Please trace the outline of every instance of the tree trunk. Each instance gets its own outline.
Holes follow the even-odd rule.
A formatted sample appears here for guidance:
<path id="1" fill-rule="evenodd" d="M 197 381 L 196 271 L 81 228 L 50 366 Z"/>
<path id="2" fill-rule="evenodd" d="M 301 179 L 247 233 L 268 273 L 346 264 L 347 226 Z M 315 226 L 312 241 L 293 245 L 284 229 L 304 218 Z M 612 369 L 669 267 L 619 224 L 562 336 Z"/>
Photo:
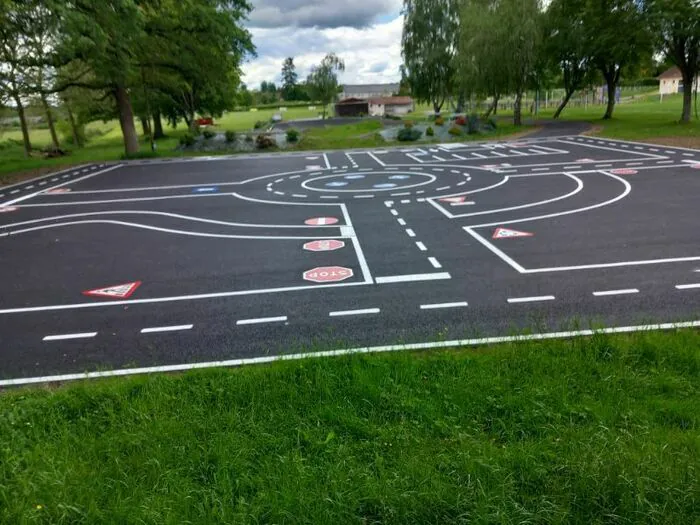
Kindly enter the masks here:
<path id="1" fill-rule="evenodd" d="M 73 139 L 74 144 L 78 147 L 82 147 L 83 145 L 81 135 L 80 135 L 76 121 L 70 105 L 66 101 L 65 105 L 68 115 L 72 133 Z"/>
<path id="2" fill-rule="evenodd" d="M 684 90 L 683 93 L 683 104 L 681 122 L 690 122 L 691 118 L 692 106 L 693 89 L 694 87 L 693 82 L 693 78 L 685 79 L 686 75 L 683 75 Z"/>
<path id="3" fill-rule="evenodd" d="M 56 132 L 55 125 L 52 112 L 47 100 L 45 96 L 42 93 L 41 97 L 41 101 L 47 117 L 47 121 L 53 145 L 54 150 L 60 150 L 60 145 L 59 140 Z"/>
<path id="4" fill-rule="evenodd" d="M 120 125 L 122 132 L 125 149 L 125 153 L 128 155 L 137 153 L 139 150 L 139 144 L 138 137 L 134 123 L 134 117 L 131 103 L 129 95 L 127 91 L 123 86 L 115 87 L 114 94 L 119 115 Z"/>
<path id="5" fill-rule="evenodd" d="M 149 120 L 145 117 L 139 117 L 141 123 L 143 134 L 143 135 L 147 137 L 150 136 L 150 125 Z"/>
<path id="6" fill-rule="evenodd" d="M 15 96 L 14 98 L 20 120 L 20 124 L 22 133 L 25 157 L 29 157 L 31 154 L 32 148 L 25 115 L 24 107 L 19 96 Z"/>
<path id="7" fill-rule="evenodd" d="M 616 84 L 613 76 L 605 75 L 607 84 L 607 98 L 608 96 L 606 112 L 603 117 L 604 120 L 608 120 L 612 118 L 614 110 L 615 104 L 615 96 Z"/>
<path id="8" fill-rule="evenodd" d="M 153 114 L 153 121 L 154 133 L 153 138 L 156 139 L 164 138 L 165 136 L 162 125 L 161 114 L 157 112 Z"/>
<path id="9" fill-rule="evenodd" d="M 514 126 L 522 126 L 522 92 L 517 92 L 514 107 Z"/>
<path id="10" fill-rule="evenodd" d="M 553 119 L 557 119 L 561 116 L 560 115 L 570 100 L 574 93 L 574 91 L 566 91 L 565 97 L 560 104 L 555 112 L 554 116 L 553 114 Z"/>
<path id="11" fill-rule="evenodd" d="M 498 95 L 494 95 L 494 100 L 493 115 L 496 116 L 498 111 L 498 105 L 500 100 L 500 96 Z"/>
<path id="12" fill-rule="evenodd" d="M 440 104 L 436 101 L 433 101 L 433 107 L 435 116 L 436 115 L 440 115 L 441 111 L 442 104 Z"/>
<path id="13" fill-rule="evenodd" d="M 488 119 L 493 112 L 494 116 L 496 114 L 496 110 L 498 103 L 498 97 L 494 96 L 492 104 L 489 107 L 485 115 L 484 114 L 484 119 Z"/>

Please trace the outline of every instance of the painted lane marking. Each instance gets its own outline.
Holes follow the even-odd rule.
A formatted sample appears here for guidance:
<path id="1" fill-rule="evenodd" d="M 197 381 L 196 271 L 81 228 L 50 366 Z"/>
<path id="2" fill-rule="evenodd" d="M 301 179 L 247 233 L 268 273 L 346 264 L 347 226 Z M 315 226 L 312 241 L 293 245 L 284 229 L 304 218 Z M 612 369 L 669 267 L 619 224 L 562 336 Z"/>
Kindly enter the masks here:
<path id="1" fill-rule="evenodd" d="M 30 186 L 27 186 L 23 189 L 28 190 L 32 189 L 36 186 L 32 185 L 28 185 Z"/>
<path id="2" fill-rule="evenodd" d="M 287 322 L 287 316 L 280 316 L 276 317 L 258 318 L 239 320 L 235 323 L 238 325 L 249 325 L 270 323 L 283 322 Z"/>
<path id="3" fill-rule="evenodd" d="M 402 193 L 396 193 L 390 195 L 393 197 L 406 196 L 411 195 L 411 192 L 404 192 Z"/>
<path id="4" fill-rule="evenodd" d="M 451 303 L 427 304 L 420 305 L 420 309 L 423 310 L 441 309 L 450 308 L 454 308 L 467 307 L 469 303 L 465 302 L 453 302 Z"/>
<path id="5" fill-rule="evenodd" d="M 15 194 L 20 192 L 20 191 L 18 188 L 17 190 L 13 190 L 9 192 L 11 194 L 9 195 Z"/>
<path id="6" fill-rule="evenodd" d="M 444 191 L 450 189 L 450 186 L 446 186 L 438 188 L 437 187 L 436 191 Z"/>
<path id="7" fill-rule="evenodd" d="M 399 201 L 403 204 L 409 204 L 411 201 L 407 199 Z"/>
<path id="8" fill-rule="evenodd" d="M 614 290 L 600 291 L 593 292 L 593 295 L 597 297 L 624 295 L 635 294 L 639 293 L 639 289 L 622 289 L 618 290 Z"/>
<path id="9" fill-rule="evenodd" d="M 645 163 L 639 162 L 630 162 L 625 164 L 628 166 L 641 166 Z"/>
<path id="10" fill-rule="evenodd" d="M 550 296 L 536 296 L 530 297 L 514 298 L 510 298 L 506 301 L 511 304 L 528 303 L 533 302 L 550 301 L 555 300 L 554 296 L 548 295 Z"/>
<path id="11" fill-rule="evenodd" d="M 532 170 L 533 172 L 546 171 L 550 171 L 550 168 L 533 168 Z"/>
<path id="12" fill-rule="evenodd" d="M 418 247 L 420 251 L 427 251 L 427 249 L 425 245 L 421 242 L 419 241 L 415 243 L 417 247 Z"/>
<path id="13" fill-rule="evenodd" d="M 376 314 L 380 313 L 380 308 L 369 308 L 367 309 L 350 310 L 344 311 L 340 311 L 330 312 L 329 315 L 330 317 L 353 316 L 361 315 Z"/>
<path id="14" fill-rule="evenodd" d="M 56 335 L 50 335 L 43 338 L 43 341 L 51 341 L 68 340 L 79 339 L 92 338 L 96 336 L 98 332 L 90 332 L 86 333 L 79 333 Z"/>
<path id="15" fill-rule="evenodd" d="M 187 325 L 183 325 L 167 326 L 146 328 L 142 329 L 140 333 L 144 334 L 153 333 L 162 333 L 167 332 L 182 331 L 191 330 L 193 327 L 192 323 Z"/>
<path id="16" fill-rule="evenodd" d="M 404 219 L 400 218 L 396 220 L 398 221 L 397 222 L 402 226 L 406 226 L 406 223 Z"/>
<path id="17" fill-rule="evenodd" d="M 612 167 L 612 164 L 596 164 L 595 167 L 598 168 L 608 168 Z"/>
<path id="18" fill-rule="evenodd" d="M 691 153 L 682 153 L 683 156 L 692 157 L 695 155 Z"/>
<path id="19" fill-rule="evenodd" d="M 370 199 L 375 197 L 376 196 L 371 194 L 369 195 L 357 195 L 353 197 L 356 199 Z"/>
<path id="20" fill-rule="evenodd" d="M 308 195 L 302 194 L 292 194 L 292 197 L 299 198 L 308 198 Z"/>
<path id="21" fill-rule="evenodd" d="M 428 259 L 432 266 L 437 269 L 441 269 L 442 267 L 442 266 L 438 260 L 434 257 L 429 257 Z"/>
<path id="22" fill-rule="evenodd" d="M 658 161 L 657 164 L 671 164 L 675 162 L 676 161 L 671 160 L 667 160 L 665 161 Z"/>
<path id="23" fill-rule="evenodd" d="M 392 209 L 390 211 L 392 215 L 396 216 L 400 215 L 399 214 L 398 210 Z"/>
<path id="24" fill-rule="evenodd" d="M 283 192 L 277 191 L 272 192 L 277 195 L 282 196 L 286 194 Z"/>
<path id="25" fill-rule="evenodd" d="M 280 183 L 284 181 L 284 178 L 278 178 L 280 179 L 277 179 L 273 182 L 276 183 Z"/>
<path id="26" fill-rule="evenodd" d="M 393 276 L 377 277 L 375 280 L 377 284 L 399 283 L 406 282 L 415 282 L 439 280 L 447 280 L 451 279 L 451 275 L 445 271 L 441 273 L 417 274 L 401 275 Z"/>
<path id="27" fill-rule="evenodd" d="M 568 170 L 575 169 L 579 169 L 582 167 L 579 165 L 574 165 L 570 166 L 565 166 L 564 169 Z"/>
<path id="28" fill-rule="evenodd" d="M 391 208 L 393 206 L 394 202 L 392 201 L 385 201 L 384 203 L 386 207 Z"/>
<path id="29" fill-rule="evenodd" d="M 336 199 L 340 198 L 337 196 L 333 196 L 323 195 L 319 197 L 322 199 Z"/>
<path id="30" fill-rule="evenodd" d="M 676 285 L 676 289 L 680 290 L 699 289 L 700 289 L 700 282 L 695 284 Z"/>
<path id="31" fill-rule="evenodd" d="M 405 231 L 408 236 L 413 238 L 414 237 L 416 236 L 415 232 L 412 229 L 408 228 L 410 229 L 406 229 Z"/>

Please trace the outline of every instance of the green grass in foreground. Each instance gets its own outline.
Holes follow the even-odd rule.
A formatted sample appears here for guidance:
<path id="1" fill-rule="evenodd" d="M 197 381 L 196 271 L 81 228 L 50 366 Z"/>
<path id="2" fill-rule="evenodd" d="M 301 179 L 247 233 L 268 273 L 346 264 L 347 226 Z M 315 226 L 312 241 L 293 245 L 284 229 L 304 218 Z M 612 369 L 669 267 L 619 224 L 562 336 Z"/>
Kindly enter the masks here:
<path id="1" fill-rule="evenodd" d="M 311 523 L 315 524 L 518 523 L 644 523 L 689 524 L 700 523 L 700 335 L 697 330 L 518 344 L 456 352 L 360 356 L 286 363 L 241 369 L 200 371 L 181 375 L 125 378 L 65 386 L 57 389 L 17 389 L 0 396 L 0 523 Z"/>

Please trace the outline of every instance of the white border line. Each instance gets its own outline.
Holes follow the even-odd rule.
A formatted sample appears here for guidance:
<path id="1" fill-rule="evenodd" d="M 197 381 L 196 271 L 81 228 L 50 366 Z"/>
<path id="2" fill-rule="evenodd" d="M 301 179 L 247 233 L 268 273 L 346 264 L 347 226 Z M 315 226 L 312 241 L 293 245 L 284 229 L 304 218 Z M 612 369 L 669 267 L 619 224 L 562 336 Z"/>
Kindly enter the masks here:
<path id="1" fill-rule="evenodd" d="M 355 348 L 316 352 L 205 362 L 91 372 L 35 377 L 0 380 L 0 387 L 91 379 L 157 373 L 178 372 L 196 369 L 203 369 L 221 367 L 235 367 L 270 363 L 280 361 L 292 361 L 313 358 L 336 357 L 359 354 L 438 349 L 461 347 L 467 346 L 471 347 L 503 343 L 565 339 L 602 334 L 618 334 L 664 330 L 674 330 L 700 327 L 700 321 L 667 323 L 570 331 L 542 333 L 525 335 L 503 336 L 458 340 Z"/>

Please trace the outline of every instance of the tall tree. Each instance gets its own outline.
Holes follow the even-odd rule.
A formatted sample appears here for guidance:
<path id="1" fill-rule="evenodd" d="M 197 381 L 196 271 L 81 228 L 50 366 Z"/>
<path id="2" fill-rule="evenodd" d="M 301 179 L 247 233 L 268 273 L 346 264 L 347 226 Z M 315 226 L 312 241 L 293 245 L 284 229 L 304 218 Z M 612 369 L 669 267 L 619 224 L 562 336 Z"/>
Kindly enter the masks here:
<path id="1" fill-rule="evenodd" d="M 339 85 L 337 76 L 337 72 L 344 71 L 345 67 L 343 60 L 338 57 L 334 54 L 330 53 L 321 61 L 320 65 L 313 67 L 311 72 L 307 79 L 307 85 L 312 99 L 321 102 L 323 109 L 323 119 L 326 119 L 326 111 L 327 105 L 334 101 L 337 95 Z"/>
<path id="2" fill-rule="evenodd" d="M 459 36 L 459 0 L 404 0 L 403 14 L 404 20 L 402 39 L 402 52 L 405 73 L 409 80 L 413 96 L 422 101 L 431 103 L 436 114 L 439 114 L 447 97 L 452 94 L 455 83 L 455 57 Z"/>
<path id="3" fill-rule="evenodd" d="M 282 68 L 282 94 L 284 99 L 289 101 L 294 100 L 298 78 L 295 65 L 294 64 L 293 57 L 289 57 L 284 60 Z"/>
<path id="4" fill-rule="evenodd" d="M 700 68 L 700 4 L 695 0 L 649 0 L 649 11 L 654 32 L 659 37 L 661 49 L 666 57 L 680 69 L 683 80 L 683 106 L 681 118 L 682 122 L 690 122 L 691 116 L 693 87 L 697 81 Z"/>

